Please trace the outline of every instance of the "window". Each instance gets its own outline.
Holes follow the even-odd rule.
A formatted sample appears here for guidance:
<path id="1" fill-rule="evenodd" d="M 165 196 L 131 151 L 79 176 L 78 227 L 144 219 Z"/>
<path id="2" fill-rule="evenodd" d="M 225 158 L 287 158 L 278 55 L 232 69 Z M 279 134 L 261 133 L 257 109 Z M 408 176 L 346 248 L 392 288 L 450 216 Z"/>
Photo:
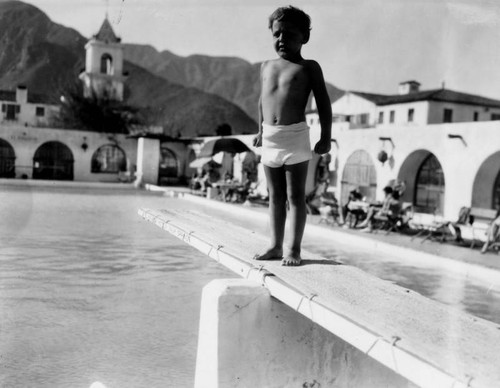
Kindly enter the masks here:
<path id="1" fill-rule="evenodd" d="M 492 113 L 491 116 L 491 120 L 493 121 L 500 120 L 500 114 L 496 113 Z"/>
<path id="2" fill-rule="evenodd" d="M 91 173 L 117 173 L 121 171 L 126 171 L 126 160 L 125 153 L 116 145 L 109 144 L 100 147 L 97 151 L 93 154 L 91 164 Z"/>
<path id="3" fill-rule="evenodd" d="M 395 119 L 395 112 L 396 111 L 392 110 L 390 112 L 390 117 L 389 119 L 390 123 L 394 123 Z"/>
<path id="4" fill-rule="evenodd" d="M 414 109 L 412 108 L 408 110 L 408 122 L 413 122 L 414 120 Z"/>
<path id="5" fill-rule="evenodd" d="M 382 124 L 384 120 L 384 112 L 379 112 L 378 121 L 379 124 Z"/>
<path id="6" fill-rule="evenodd" d="M 478 121 L 479 119 L 479 112 L 476 111 L 474 112 L 473 121 Z"/>
<path id="7" fill-rule="evenodd" d="M 17 120 L 17 116 L 20 112 L 20 105 L 14 104 L 2 104 L 2 111 L 4 114 L 4 119 L 7 120 Z"/>
<path id="8" fill-rule="evenodd" d="M 36 107 L 36 115 L 37 117 L 41 117 L 45 116 L 45 108 L 43 107 Z"/>
<path id="9" fill-rule="evenodd" d="M 107 54 L 103 54 L 101 58 L 101 66 L 100 70 L 102 74 L 112 75 L 113 73 L 112 63 L 112 59 L 111 55 Z"/>
<path id="10" fill-rule="evenodd" d="M 453 110 L 451 109 L 444 109 L 443 118 L 443 122 L 446 123 L 451 123 L 453 120 Z"/>
<path id="11" fill-rule="evenodd" d="M 365 125 L 368 124 L 368 114 L 361 114 L 359 117 L 359 122 L 361 125 Z"/>

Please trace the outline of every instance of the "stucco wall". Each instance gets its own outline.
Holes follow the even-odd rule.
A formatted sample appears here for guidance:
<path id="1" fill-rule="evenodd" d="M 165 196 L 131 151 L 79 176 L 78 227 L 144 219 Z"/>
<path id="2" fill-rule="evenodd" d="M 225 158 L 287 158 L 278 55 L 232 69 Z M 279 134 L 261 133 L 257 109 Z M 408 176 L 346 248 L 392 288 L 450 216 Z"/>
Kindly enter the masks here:
<path id="1" fill-rule="evenodd" d="M 124 151 L 127 161 L 127 168 L 131 170 L 135 168 L 137 156 L 137 140 L 128 138 L 124 135 L 114 135 L 92 132 L 63 129 L 33 128 L 16 125 L 10 125 L 0 124 L 0 138 L 8 142 L 14 149 L 16 157 L 15 163 L 16 177 L 19 178 L 24 175 L 31 179 L 33 170 L 33 159 L 37 149 L 46 142 L 55 141 L 63 143 L 70 149 L 74 159 L 73 172 L 75 181 L 108 182 L 119 182 L 118 174 L 98 173 L 91 173 L 91 161 L 93 153 L 100 147 L 107 144 L 115 144 Z M 82 147 L 84 143 L 88 145 L 85 151 Z"/>
<path id="2" fill-rule="evenodd" d="M 491 114 L 500 114 L 500 109 L 465 105 L 466 104 L 455 104 L 446 102 L 433 102 L 429 109 L 429 123 L 442 123 L 443 121 L 444 109 L 451 109 L 453 112 L 452 122 L 471 122 L 474 118 L 474 112 L 478 112 L 478 121 L 491 121 Z"/>
<path id="3" fill-rule="evenodd" d="M 403 126 L 425 125 L 427 122 L 428 117 L 429 103 L 426 101 L 417 102 L 406 104 L 396 104 L 388 106 L 381 106 L 377 107 L 377 111 L 376 115 L 378 116 L 379 112 L 384 112 L 384 116 L 383 125 L 399 125 Z M 414 117 L 412 122 L 408 122 L 408 113 L 409 109 L 414 109 Z M 391 110 L 395 112 L 394 123 L 390 123 L 390 114 Z"/>
<path id="4" fill-rule="evenodd" d="M 337 140 L 338 148 L 333 144 L 331 166 L 338 165 L 337 197 L 340 198 L 340 182 L 346 161 L 355 150 L 361 149 L 366 151 L 373 159 L 377 175 L 377 198 L 382 200 L 382 188 L 392 179 L 402 178 L 411 184 L 423 159 L 417 155 L 431 152 L 436 156 L 443 169 L 445 184 L 444 216 L 452 220 L 456 219 L 460 207 L 473 205 L 490 209 L 494 180 L 500 171 L 500 122 L 493 122 L 476 122 L 419 126 L 385 126 L 364 130 L 332 130 L 332 137 Z M 377 160 L 377 153 L 383 149 L 389 154 L 389 160 L 383 164 Z M 312 143 L 319 138 L 319 127 L 314 125 L 311 129 Z M 407 187 L 404 200 L 411 199 L 411 187 Z M 380 137 L 392 138 L 394 148 L 389 141 L 380 141 Z M 453 138 L 448 137 L 448 134 L 462 136 Z"/>

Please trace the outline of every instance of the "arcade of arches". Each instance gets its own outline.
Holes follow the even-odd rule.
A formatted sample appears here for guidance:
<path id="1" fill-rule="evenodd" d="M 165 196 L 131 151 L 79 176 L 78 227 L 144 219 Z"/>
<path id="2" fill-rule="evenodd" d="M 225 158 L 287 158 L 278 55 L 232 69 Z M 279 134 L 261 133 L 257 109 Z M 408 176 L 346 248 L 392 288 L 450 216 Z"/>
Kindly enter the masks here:
<path id="1" fill-rule="evenodd" d="M 411 153 L 403 164 L 397 177 L 398 181 L 405 182 L 405 190 L 402 194 L 401 200 L 415 204 L 423 212 L 442 214 L 444 207 L 445 184 L 443 172 L 440 164 L 434 154 L 424 150 Z M 377 180 L 376 169 L 373 160 L 367 152 L 362 150 L 356 150 L 347 160 L 342 175 L 342 185 L 341 200 L 344 204 L 351 190 L 357 188 L 368 202 L 376 200 Z"/>

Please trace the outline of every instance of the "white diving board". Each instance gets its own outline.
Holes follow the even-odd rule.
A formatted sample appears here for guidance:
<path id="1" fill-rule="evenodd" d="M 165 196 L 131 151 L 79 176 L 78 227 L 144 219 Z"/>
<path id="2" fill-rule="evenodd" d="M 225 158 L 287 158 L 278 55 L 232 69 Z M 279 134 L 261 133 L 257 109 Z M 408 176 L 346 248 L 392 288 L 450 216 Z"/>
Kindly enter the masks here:
<path id="1" fill-rule="evenodd" d="M 268 246 L 269 238 L 256 231 L 243 228 L 226 221 L 196 211 L 156 210 L 142 208 L 138 210 L 139 215 L 220 263 L 242 277 L 258 282 L 267 288 L 271 295 L 374 359 L 418 386 L 427 387 L 500 387 L 500 326 L 426 298 L 417 293 L 370 275 L 354 267 L 339 264 L 308 252 L 302 252 L 303 264 L 299 267 L 282 267 L 279 261 L 255 261 L 251 258 Z"/>

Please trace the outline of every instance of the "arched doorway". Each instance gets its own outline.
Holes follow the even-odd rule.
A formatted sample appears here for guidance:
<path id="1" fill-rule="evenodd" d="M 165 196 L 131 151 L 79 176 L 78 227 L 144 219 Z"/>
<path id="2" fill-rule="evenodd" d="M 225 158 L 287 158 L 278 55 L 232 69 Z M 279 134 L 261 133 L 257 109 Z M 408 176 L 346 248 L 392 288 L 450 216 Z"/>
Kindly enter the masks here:
<path id="1" fill-rule="evenodd" d="M 0 138 L 0 178 L 15 178 L 15 153 L 14 149 L 11 144 L 4 140 Z"/>
<path id="2" fill-rule="evenodd" d="M 73 169 L 74 159 L 71 151 L 65 144 L 55 141 L 42 144 L 35 153 L 33 161 L 33 179 L 56 180 L 73 180 Z"/>
<path id="3" fill-rule="evenodd" d="M 168 148 L 162 146 L 160 149 L 160 155 L 159 176 L 158 181 L 159 185 L 168 184 L 174 184 L 179 182 L 179 162 L 174 152 Z"/>
<path id="4" fill-rule="evenodd" d="M 472 197 L 471 206 L 483 208 L 500 209 L 500 150 L 484 160 L 479 169 L 474 180 L 472 191 Z"/>
<path id="5" fill-rule="evenodd" d="M 420 166 L 416 176 L 416 182 L 414 194 L 414 204 L 418 209 L 418 211 L 426 213 L 443 214 L 444 206 L 445 183 L 443 170 L 438 160 L 434 154 L 429 153 Z"/>
<path id="6" fill-rule="evenodd" d="M 493 198 L 492 205 L 493 209 L 500 209 L 500 170 L 499 172 L 494 185 L 493 194 Z"/>
<path id="7" fill-rule="evenodd" d="M 440 163 L 434 154 L 424 148 L 413 152 L 406 157 L 398 173 L 397 180 L 404 183 L 406 188 L 401 198 L 401 202 L 409 202 L 416 206 L 419 206 L 418 212 L 442 214 L 444 205 L 445 184 L 443 171 Z"/>
<path id="8" fill-rule="evenodd" d="M 367 198 L 368 201 L 372 201 L 376 199 L 376 193 L 377 181 L 376 170 L 372 159 L 366 151 L 362 150 L 357 150 L 348 158 L 343 171 L 341 183 L 341 202 L 346 203 L 350 192 L 355 188 L 358 188 L 362 195 Z"/>
<path id="9" fill-rule="evenodd" d="M 114 144 L 107 144 L 98 148 L 94 153 L 91 160 L 91 173 L 118 173 L 123 172 L 127 170 L 127 162 L 125 152 L 121 148 Z"/>

